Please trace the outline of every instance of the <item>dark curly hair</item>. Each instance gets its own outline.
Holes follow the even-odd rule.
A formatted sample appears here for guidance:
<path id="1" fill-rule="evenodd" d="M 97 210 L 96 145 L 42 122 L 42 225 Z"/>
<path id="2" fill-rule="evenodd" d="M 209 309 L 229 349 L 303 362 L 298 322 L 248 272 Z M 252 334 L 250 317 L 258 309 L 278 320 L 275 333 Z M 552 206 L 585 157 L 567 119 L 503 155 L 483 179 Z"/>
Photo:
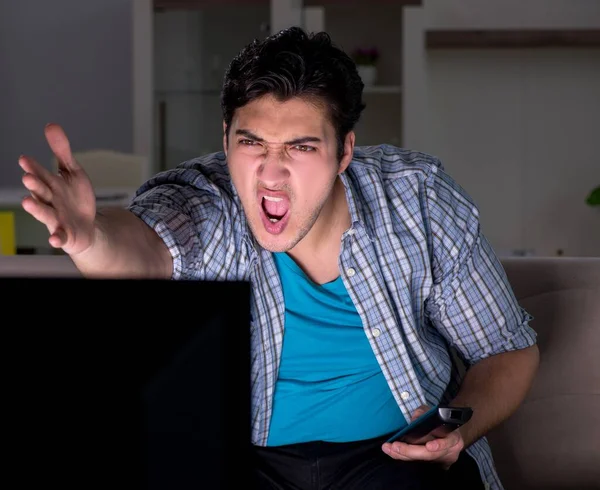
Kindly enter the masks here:
<path id="1" fill-rule="evenodd" d="M 362 100 L 363 83 L 350 56 L 333 44 L 329 35 L 324 32 L 309 34 L 299 27 L 291 27 L 268 37 L 262 41 L 255 40 L 244 48 L 231 62 L 226 72 L 221 97 L 221 106 L 226 127 L 226 136 L 228 141 L 229 129 L 235 110 L 264 95 L 271 95 L 282 101 L 295 97 L 303 97 L 327 108 L 330 120 L 336 132 L 338 161 L 343 157 L 345 137 L 356 125 L 365 106 Z"/>

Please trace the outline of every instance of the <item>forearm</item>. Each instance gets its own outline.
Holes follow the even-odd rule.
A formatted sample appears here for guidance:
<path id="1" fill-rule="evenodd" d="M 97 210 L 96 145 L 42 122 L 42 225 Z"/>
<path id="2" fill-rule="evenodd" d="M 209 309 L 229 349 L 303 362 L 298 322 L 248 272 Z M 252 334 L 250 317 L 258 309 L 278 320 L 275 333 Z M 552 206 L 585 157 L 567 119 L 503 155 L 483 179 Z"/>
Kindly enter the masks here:
<path id="1" fill-rule="evenodd" d="M 511 415 L 522 402 L 530 388 L 538 367 L 539 359 L 539 351 L 536 345 L 525 349 L 503 353 L 485 359 L 472 366 L 468 371 L 464 379 L 459 392 L 451 404 L 455 406 L 469 406 L 473 408 L 473 418 L 459 430 L 467 447 Z"/>
<path id="2" fill-rule="evenodd" d="M 84 276 L 89 277 L 139 278 L 143 277 L 152 278 L 170 278 L 172 273 L 172 259 L 167 247 L 157 234 L 140 219 L 132 213 L 123 209 L 105 209 L 97 212 L 95 236 L 92 246 L 87 250 L 71 257 L 74 263 Z"/>

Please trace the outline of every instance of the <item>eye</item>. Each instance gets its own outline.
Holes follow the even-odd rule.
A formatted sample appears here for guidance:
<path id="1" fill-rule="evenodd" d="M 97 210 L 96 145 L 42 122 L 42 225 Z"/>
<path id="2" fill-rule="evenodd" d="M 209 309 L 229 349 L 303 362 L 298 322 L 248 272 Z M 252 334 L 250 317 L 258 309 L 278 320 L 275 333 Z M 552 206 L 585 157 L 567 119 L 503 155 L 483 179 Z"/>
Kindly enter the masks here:
<path id="1" fill-rule="evenodd" d="M 316 150 L 316 148 L 311 146 L 305 145 L 297 145 L 292 148 L 302 152 L 311 152 Z"/>
<path id="2" fill-rule="evenodd" d="M 258 143 L 256 141 L 248 139 L 243 139 L 238 141 L 239 144 L 247 146 L 256 146 Z"/>

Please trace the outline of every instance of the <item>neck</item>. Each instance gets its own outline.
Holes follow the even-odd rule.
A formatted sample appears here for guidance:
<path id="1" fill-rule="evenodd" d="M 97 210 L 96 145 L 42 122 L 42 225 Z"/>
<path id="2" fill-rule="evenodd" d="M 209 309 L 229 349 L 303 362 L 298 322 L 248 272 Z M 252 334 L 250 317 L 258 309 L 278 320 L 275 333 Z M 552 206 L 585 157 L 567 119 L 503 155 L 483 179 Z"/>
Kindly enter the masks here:
<path id="1" fill-rule="evenodd" d="M 333 254 L 336 265 L 339 253 L 342 234 L 350 227 L 351 221 L 343 183 L 339 176 L 335 182 L 328 200 L 310 231 L 299 244 L 287 253 L 299 263 L 308 263 L 316 261 L 322 262 L 323 258 L 329 261 Z"/>

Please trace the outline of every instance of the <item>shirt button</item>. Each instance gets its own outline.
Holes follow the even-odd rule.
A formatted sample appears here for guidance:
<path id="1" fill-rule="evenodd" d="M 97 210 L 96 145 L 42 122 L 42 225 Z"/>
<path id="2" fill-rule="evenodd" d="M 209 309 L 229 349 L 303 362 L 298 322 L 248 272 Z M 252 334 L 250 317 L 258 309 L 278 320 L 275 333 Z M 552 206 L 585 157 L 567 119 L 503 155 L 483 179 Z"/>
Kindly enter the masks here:
<path id="1" fill-rule="evenodd" d="M 410 397 L 410 396 L 409 392 L 405 391 L 402 391 L 400 395 L 401 399 L 405 401 L 409 399 Z"/>
<path id="2" fill-rule="evenodd" d="M 348 268 L 346 272 L 347 272 L 348 277 L 353 277 L 356 273 L 355 269 L 353 268 Z"/>
<path id="3" fill-rule="evenodd" d="M 373 328 L 372 331 L 372 336 L 376 338 L 380 336 L 381 332 L 381 330 L 377 328 Z"/>

